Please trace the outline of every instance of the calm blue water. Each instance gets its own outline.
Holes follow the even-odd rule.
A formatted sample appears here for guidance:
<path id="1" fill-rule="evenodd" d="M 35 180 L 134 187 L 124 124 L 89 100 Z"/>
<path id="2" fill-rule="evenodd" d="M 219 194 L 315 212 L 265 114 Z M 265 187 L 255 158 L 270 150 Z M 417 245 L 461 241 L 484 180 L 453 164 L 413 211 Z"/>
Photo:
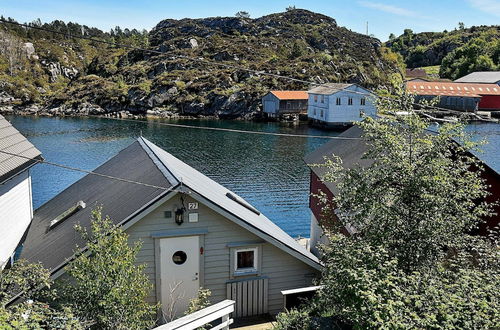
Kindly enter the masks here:
<path id="1" fill-rule="evenodd" d="M 94 169 L 134 141 L 137 136 L 142 135 L 174 155 L 243 197 L 292 236 L 309 236 L 309 214 L 308 207 L 309 171 L 303 161 L 303 156 L 329 140 L 318 138 L 303 138 L 283 137 L 167 127 L 161 125 L 157 122 L 123 121 L 101 118 L 46 118 L 10 116 L 9 120 L 19 130 L 41 151 L 46 160 L 89 170 Z M 32 170 L 34 207 L 37 208 L 84 175 L 44 164 L 38 164 Z M 292 127 L 275 123 L 259 123 L 232 121 L 192 120 L 178 120 L 169 122 L 193 125 L 230 128 L 271 132 L 306 134 L 313 135 L 336 135 L 339 133 L 322 131 L 303 125 Z M 490 144 L 483 147 L 483 156 L 491 166 L 500 172 L 500 124 L 474 124 L 466 128 L 479 137 L 489 140 Z"/>

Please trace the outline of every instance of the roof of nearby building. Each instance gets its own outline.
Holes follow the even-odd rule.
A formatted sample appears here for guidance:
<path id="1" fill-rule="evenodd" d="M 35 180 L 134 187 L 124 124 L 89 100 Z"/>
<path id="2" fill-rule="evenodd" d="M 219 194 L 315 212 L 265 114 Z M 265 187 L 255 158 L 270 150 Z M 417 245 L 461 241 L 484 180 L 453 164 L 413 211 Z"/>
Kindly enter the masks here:
<path id="1" fill-rule="evenodd" d="M 372 164 L 373 160 L 367 159 L 363 159 L 363 155 L 369 150 L 365 140 L 361 138 L 363 133 L 362 129 L 359 126 L 355 125 L 354 126 L 341 133 L 338 137 L 356 138 L 354 139 L 334 139 L 324 144 L 312 152 L 306 155 L 304 159 L 311 169 L 321 180 L 327 172 L 327 168 L 323 166 L 310 166 L 313 165 L 324 164 L 326 160 L 325 158 L 331 158 L 334 154 L 342 159 L 342 163 L 345 168 L 354 168 L 358 166 L 364 167 Z M 334 183 L 325 181 L 324 183 L 331 192 L 335 194 L 338 192 Z"/>
<path id="2" fill-rule="evenodd" d="M 344 168 L 362 168 L 370 166 L 375 161 L 372 159 L 365 158 L 365 154 L 369 151 L 369 146 L 363 136 L 363 131 L 359 126 L 355 125 L 340 134 L 339 137 L 357 138 L 355 139 L 333 139 L 307 155 L 304 159 L 312 171 L 321 179 L 326 175 L 327 168 L 323 166 L 310 166 L 317 164 L 324 164 L 326 160 L 325 157 L 330 158 L 334 155 L 340 157 Z M 338 193 L 335 183 L 326 181 L 322 183 L 334 194 Z M 499 174 L 491 166 L 477 155 L 473 155 L 476 157 L 484 164 L 484 166 L 493 172 Z M 428 134 L 437 134 L 435 131 L 428 130 Z"/>
<path id="3" fill-rule="evenodd" d="M 472 97 L 480 97 L 484 95 L 500 95 L 500 86 L 493 84 L 479 84 L 467 83 L 445 82 L 417 81 L 408 81 L 406 85 L 408 92 L 417 94 L 418 95 L 447 96 Z"/>
<path id="4" fill-rule="evenodd" d="M 474 72 L 467 75 L 456 80 L 455 81 L 455 82 L 462 83 L 491 83 L 495 84 L 500 82 L 500 71 L 490 71 L 488 72 Z"/>
<path id="5" fill-rule="evenodd" d="M 23 157 L 18 157 L 0 152 L 0 184 L 6 181 L 6 180 L 31 166 L 41 159 L 41 152 L 32 144 L 15 128 L 0 114 L 0 150 L 12 154 L 16 154 Z"/>
<path id="6" fill-rule="evenodd" d="M 315 87 L 308 91 L 308 93 L 313 94 L 317 94 L 330 95 L 336 93 L 349 87 L 353 85 L 354 84 L 340 83 L 329 83 L 319 86 Z"/>
<path id="7" fill-rule="evenodd" d="M 131 223 L 141 218 L 141 212 L 154 204 L 170 193 L 177 193 L 179 186 L 191 190 L 222 210 L 232 215 L 253 232 L 262 238 L 310 264 L 319 267 L 319 260 L 261 213 L 255 213 L 243 199 L 147 140 L 141 137 L 108 161 L 96 169 L 95 172 L 166 188 L 163 189 L 119 181 L 95 175 L 87 175 L 69 187 L 35 211 L 34 218 L 25 242 L 21 257 L 33 262 L 41 262 L 53 272 L 60 270 L 73 255 L 77 245 L 83 247 L 84 243 L 74 229 L 74 225 L 79 223 L 84 227 L 89 227 L 91 212 L 97 206 L 102 204 L 102 215 L 107 215 L 117 224 Z M 75 206 L 78 201 L 86 202 L 86 207 L 70 216 L 49 231 L 50 222 L 67 210 Z M 227 193 L 234 195 L 235 199 L 228 198 Z"/>
<path id="8" fill-rule="evenodd" d="M 308 95 L 307 91 L 273 91 L 269 92 L 271 93 L 279 99 L 282 100 L 306 100 L 308 99 Z"/>
<path id="9" fill-rule="evenodd" d="M 406 77 L 417 78 L 423 78 L 427 77 L 427 73 L 424 69 L 418 68 L 412 68 L 414 69 L 409 68 L 407 69 L 406 70 L 405 75 Z"/>

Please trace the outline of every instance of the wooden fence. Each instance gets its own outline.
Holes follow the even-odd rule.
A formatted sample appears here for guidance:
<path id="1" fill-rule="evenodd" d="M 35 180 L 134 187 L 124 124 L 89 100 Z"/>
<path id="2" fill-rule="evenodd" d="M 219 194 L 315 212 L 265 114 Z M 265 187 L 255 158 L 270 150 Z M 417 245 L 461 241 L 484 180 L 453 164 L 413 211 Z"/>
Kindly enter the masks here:
<path id="1" fill-rule="evenodd" d="M 229 282 L 227 284 L 227 298 L 236 302 L 233 317 L 244 317 L 264 314 L 268 313 L 268 277 L 260 277 L 262 278 L 240 280 Z"/>

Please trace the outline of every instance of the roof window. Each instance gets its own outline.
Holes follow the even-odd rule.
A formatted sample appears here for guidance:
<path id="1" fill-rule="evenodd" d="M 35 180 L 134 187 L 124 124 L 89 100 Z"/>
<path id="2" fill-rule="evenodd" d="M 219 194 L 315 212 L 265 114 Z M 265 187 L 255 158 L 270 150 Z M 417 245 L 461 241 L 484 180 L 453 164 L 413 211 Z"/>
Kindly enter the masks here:
<path id="1" fill-rule="evenodd" d="M 69 208 L 69 209 L 62 213 L 50 222 L 49 229 L 50 230 L 57 226 L 65 220 L 67 219 L 82 209 L 84 209 L 86 206 L 85 202 L 81 201 L 78 201 L 75 205 Z"/>

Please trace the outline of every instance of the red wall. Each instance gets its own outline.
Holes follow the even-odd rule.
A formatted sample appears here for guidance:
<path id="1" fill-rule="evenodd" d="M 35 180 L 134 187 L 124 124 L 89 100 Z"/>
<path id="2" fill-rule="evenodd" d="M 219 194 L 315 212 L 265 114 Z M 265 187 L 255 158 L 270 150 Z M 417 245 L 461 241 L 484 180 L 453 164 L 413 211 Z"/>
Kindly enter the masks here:
<path id="1" fill-rule="evenodd" d="M 498 110 L 500 110 L 500 95 L 485 95 L 483 96 L 482 96 L 478 105 L 479 109 Z"/>
<path id="2" fill-rule="evenodd" d="M 500 203 L 500 174 L 489 168 L 485 168 L 482 177 L 486 180 L 486 184 L 489 186 L 488 190 L 491 194 L 486 199 L 487 203 L 491 203 L 495 202 Z M 487 228 L 494 228 L 500 224 L 500 205 L 497 204 L 494 208 L 494 212 L 497 214 L 491 217 L 485 218 L 484 217 L 485 223 L 480 226 L 479 235 L 487 235 Z"/>

